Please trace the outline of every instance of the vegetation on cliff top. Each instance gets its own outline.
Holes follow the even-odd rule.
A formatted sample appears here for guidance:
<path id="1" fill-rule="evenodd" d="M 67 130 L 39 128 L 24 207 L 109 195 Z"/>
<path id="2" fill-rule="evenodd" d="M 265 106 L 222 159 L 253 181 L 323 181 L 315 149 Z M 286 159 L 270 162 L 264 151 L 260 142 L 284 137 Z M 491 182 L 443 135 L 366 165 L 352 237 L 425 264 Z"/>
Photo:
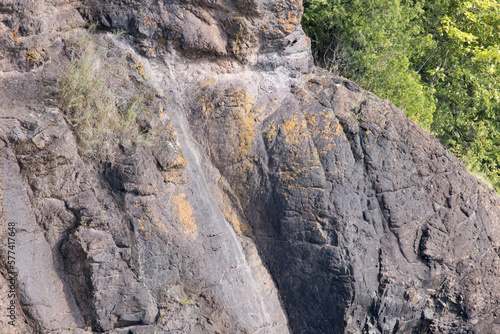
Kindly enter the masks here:
<path id="1" fill-rule="evenodd" d="M 404 110 L 408 116 L 437 137 L 441 143 L 462 159 L 471 170 L 486 175 L 498 191 L 500 187 L 500 32 L 500 2 L 496 0 L 446 0 L 442 1 L 374 0 L 309 0 L 304 3 L 305 10 L 302 22 L 305 31 L 311 37 L 314 54 L 317 64 L 335 73 L 357 82 L 362 86 L 391 101 Z"/>

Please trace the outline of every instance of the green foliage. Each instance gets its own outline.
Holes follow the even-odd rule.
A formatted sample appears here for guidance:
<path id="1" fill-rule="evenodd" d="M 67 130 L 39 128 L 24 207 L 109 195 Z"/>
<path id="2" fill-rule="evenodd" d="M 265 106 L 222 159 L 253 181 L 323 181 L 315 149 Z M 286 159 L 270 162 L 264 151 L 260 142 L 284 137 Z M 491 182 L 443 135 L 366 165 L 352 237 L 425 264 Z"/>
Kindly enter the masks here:
<path id="1" fill-rule="evenodd" d="M 426 19 L 423 28 L 434 36 L 437 43 L 435 50 L 427 50 L 427 62 L 421 66 L 422 80 L 426 82 L 434 89 L 438 104 L 432 129 L 438 139 L 465 162 L 472 171 L 485 175 L 498 190 L 500 186 L 500 152 L 499 148 L 500 140 L 500 63 L 500 4 L 496 1 L 470 1 L 449 0 L 444 2 L 426 4 L 425 12 Z"/>
<path id="2" fill-rule="evenodd" d="M 125 78 L 124 73 L 126 69 L 124 58 L 121 64 L 114 64 L 113 68 L 105 62 L 102 49 L 95 41 L 91 32 L 86 32 L 75 44 L 70 67 L 58 80 L 60 107 L 65 111 L 66 119 L 72 126 L 79 142 L 80 153 L 85 157 L 102 162 L 113 162 L 119 145 L 126 142 L 145 143 L 151 142 L 151 135 L 140 133 L 136 120 L 141 107 L 142 97 L 137 98 L 124 106 L 117 106 L 117 95 L 110 85 L 112 78 Z"/>
<path id="3" fill-rule="evenodd" d="M 365 88 L 391 101 L 404 110 L 409 117 L 431 132 L 448 148 L 463 160 L 471 170 L 487 176 L 496 188 L 500 188 L 500 116 L 500 4 L 498 0 L 445 0 L 441 1 L 375 0 L 310 0 L 304 3 L 305 11 L 302 23 L 307 34 L 311 37 L 314 54 L 317 64 L 357 82 Z"/>
<path id="4" fill-rule="evenodd" d="M 416 4 L 394 0 L 313 0 L 304 3 L 305 11 L 302 22 L 305 31 L 311 37 L 315 59 L 318 65 L 354 81 L 383 98 L 388 99 L 406 111 L 407 115 L 425 128 L 429 129 L 435 105 L 431 91 L 421 83 L 417 72 L 410 67 L 410 58 L 418 55 L 425 46 L 433 44 L 432 39 L 420 33 L 419 16 L 423 10 L 420 4 Z"/>
<path id="5" fill-rule="evenodd" d="M 189 296 L 186 296 L 183 301 L 180 302 L 180 304 L 184 306 L 187 305 L 191 304 L 192 302 Z"/>

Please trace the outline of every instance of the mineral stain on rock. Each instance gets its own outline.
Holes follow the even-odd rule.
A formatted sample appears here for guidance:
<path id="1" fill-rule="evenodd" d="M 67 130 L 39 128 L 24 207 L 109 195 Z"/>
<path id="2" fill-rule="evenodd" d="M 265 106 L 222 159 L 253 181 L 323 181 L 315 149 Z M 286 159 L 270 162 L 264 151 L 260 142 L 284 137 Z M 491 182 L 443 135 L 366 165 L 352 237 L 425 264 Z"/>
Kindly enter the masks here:
<path id="1" fill-rule="evenodd" d="M 185 194 L 182 193 L 173 198 L 172 202 L 176 206 L 183 229 L 184 234 L 189 237 L 195 239 L 197 235 L 197 227 L 193 217 L 193 208 L 187 200 Z"/>
<path id="2" fill-rule="evenodd" d="M 500 331 L 498 315 L 500 296 L 500 202 L 496 193 L 469 174 L 459 161 L 389 102 L 380 99 L 347 80 L 313 67 L 308 41 L 299 24 L 302 13 L 302 1 L 247 1 L 225 0 L 190 2 L 99 0 L 14 2 L 0 3 L 0 209 L 2 219 L 0 257 L 0 310 L 16 304 L 15 325 L 4 312 L 0 316 L 1 333 L 348 333 L 495 333 Z M 88 103 L 89 110 L 114 112 L 120 128 L 109 122 L 93 123 L 84 135 L 77 132 L 81 119 L 74 118 L 74 104 L 61 102 L 61 82 L 79 82 L 61 80 L 84 53 L 83 35 L 97 47 L 87 75 L 97 66 L 110 69 L 104 84 L 106 109 Z M 15 297 L 8 297 L 8 222 L 16 222 L 16 269 L 19 273 Z M 97 150 L 83 151 L 83 140 L 91 141 L 97 131 L 109 131 L 109 141 L 84 143 L 112 152 L 112 159 Z M 89 83 L 103 78 L 93 73 Z"/>

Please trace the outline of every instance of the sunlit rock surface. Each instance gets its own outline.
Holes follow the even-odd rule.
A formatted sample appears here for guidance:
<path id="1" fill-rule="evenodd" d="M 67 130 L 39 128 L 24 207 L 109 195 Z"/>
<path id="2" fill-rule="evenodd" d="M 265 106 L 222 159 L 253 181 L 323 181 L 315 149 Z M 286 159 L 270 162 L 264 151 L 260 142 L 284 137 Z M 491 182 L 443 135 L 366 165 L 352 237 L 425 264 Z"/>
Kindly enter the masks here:
<path id="1" fill-rule="evenodd" d="M 468 173 L 458 160 L 390 103 L 364 91 L 353 83 L 313 67 L 308 41 L 299 25 L 302 11 L 301 1 L 88 1 L 3 1 L 0 5 L 0 192 L 1 214 L 0 327 L 2 333 L 408 333 L 500 333 L 499 306 L 500 255 L 499 202 L 496 194 Z M 57 80 L 69 68 L 78 36 L 92 23 L 97 24 L 93 38 L 104 50 L 97 61 L 112 66 L 127 65 L 108 85 L 124 101 L 141 99 L 140 127 L 157 134 L 149 144 L 122 143 L 113 161 L 101 164 L 85 156 L 59 102 Z M 14 298 L 9 298 L 8 222 L 16 223 L 15 253 L 18 286 Z M 16 308 L 15 326 L 10 325 L 6 310 L 13 301 Z"/>

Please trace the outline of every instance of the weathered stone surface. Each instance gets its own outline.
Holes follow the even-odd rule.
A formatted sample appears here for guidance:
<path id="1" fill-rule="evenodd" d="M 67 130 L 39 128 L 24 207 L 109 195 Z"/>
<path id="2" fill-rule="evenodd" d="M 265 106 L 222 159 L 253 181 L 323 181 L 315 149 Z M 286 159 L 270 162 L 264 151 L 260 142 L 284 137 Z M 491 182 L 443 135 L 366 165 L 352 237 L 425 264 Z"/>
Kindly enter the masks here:
<path id="1" fill-rule="evenodd" d="M 5 247 L 2 251 L 3 260 L 5 264 L 2 274 L 5 281 L 14 278 L 15 293 L 13 293 L 18 299 L 16 315 L 20 317 L 23 313 L 29 314 L 29 325 L 22 324 L 22 318 L 15 321 L 19 326 L 16 330 L 26 330 L 28 326 L 38 331 L 44 332 L 60 328 L 78 327 L 84 324 L 83 320 L 77 308 L 72 295 L 65 291 L 65 285 L 59 276 L 63 274 L 60 257 L 50 246 L 44 236 L 43 230 L 37 224 L 29 198 L 29 191 L 25 186 L 16 157 L 11 150 L 4 146 L 1 158 L 1 174 L 0 178 L 2 193 L 2 213 L 3 229 L 0 233 Z M 8 293 L 1 298 L 7 301 L 16 301 L 17 298 L 8 298 Z M 9 237 L 14 248 L 7 248 L 7 242 Z M 8 223 L 14 223 L 15 229 L 8 230 Z M 7 324 L 5 327 L 10 331 L 13 326 Z M 15 261 L 11 265 L 7 266 L 8 261 Z M 8 234 L 14 230 L 15 235 Z"/>
<path id="2" fill-rule="evenodd" d="M 127 265 L 121 258 L 119 248 L 115 246 L 112 238 L 109 233 L 83 227 L 79 227 L 71 236 L 62 249 L 70 284 L 80 307 L 87 319 L 94 319 L 93 327 L 99 330 L 108 331 L 116 327 L 122 327 L 137 324 L 151 324 L 155 321 L 158 311 L 152 296 L 143 284 L 139 282 Z"/>
<path id="3" fill-rule="evenodd" d="M 0 3 L 0 200 L 1 206 L 0 289 L 2 310 L 13 300 L 18 311 L 16 325 L 11 328 L 4 314 L 0 315 L 0 327 L 12 333 L 305 333 L 500 333 L 497 311 L 500 298 L 500 201 L 495 193 L 467 172 L 460 162 L 389 102 L 381 100 L 349 81 L 313 68 L 308 42 L 299 25 L 302 7 L 301 1 L 203 1 L 191 2 L 99 0 L 16 1 Z M 144 103 L 137 119 L 141 130 L 158 134 L 150 143 L 122 142 L 110 163 L 98 163 L 82 155 L 76 138 L 57 103 L 57 78 L 69 65 L 69 57 L 76 55 L 75 38 L 89 23 L 98 23 L 94 41 L 106 49 L 97 61 L 122 67 L 109 82 L 120 106 L 140 97 Z M 16 221 L 16 268 L 19 273 L 15 298 L 8 298 L 7 239 L 9 221 Z M 109 38 L 104 32 L 124 32 L 121 37 Z"/>

